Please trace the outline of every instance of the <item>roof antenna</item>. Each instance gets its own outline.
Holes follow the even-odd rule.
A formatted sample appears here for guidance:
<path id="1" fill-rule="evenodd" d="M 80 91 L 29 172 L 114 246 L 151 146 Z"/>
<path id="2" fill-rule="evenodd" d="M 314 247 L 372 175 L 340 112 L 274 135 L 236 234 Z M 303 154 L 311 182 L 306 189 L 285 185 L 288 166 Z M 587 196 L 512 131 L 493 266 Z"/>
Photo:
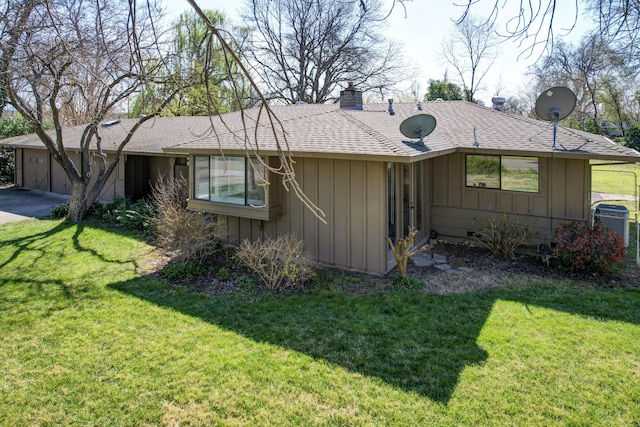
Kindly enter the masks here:
<path id="1" fill-rule="evenodd" d="M 393 99 L 391 98 L 388 99 L 389 104 L 388 111 L 391 116 L 395 115 L 395 113 L 392 106 L 393 103 Z"/>
<path id="2" fill-rule="evenodd" d="M 556 150 L 557 134 L 557 130 L 558 122 L 571 114 L 575 108 L 577 99 L 575 94 L 568 87 L 554 87 L 542 92 L 537 99 L 535 105 L 535 112 L 541 120 L 551 121 L 553 124 L 553 137 L 552 150 Z"/>
<path id="3" fill-rule="evenodd" d="M 433 132 L 436 126 L 436 120 L 434 116 L 427 114 L 418 114 L 405 119 L 400 125 L 400 132 L 405 136 L 412 139 L 419 138 L 417 145 L 425 146 L 423 138 Z"/>

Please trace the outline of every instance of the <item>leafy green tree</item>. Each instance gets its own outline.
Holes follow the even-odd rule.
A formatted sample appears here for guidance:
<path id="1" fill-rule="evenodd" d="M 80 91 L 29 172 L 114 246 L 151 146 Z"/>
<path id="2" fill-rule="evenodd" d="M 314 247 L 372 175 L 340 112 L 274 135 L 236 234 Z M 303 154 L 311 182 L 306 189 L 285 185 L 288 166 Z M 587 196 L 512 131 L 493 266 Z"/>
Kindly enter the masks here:
<path id="1" fill-rule="evenodd" d="M 625 136 L 625 145 L 628 147 L 633 148 L 640 151 L 640 122 L 635 122 L 631 127 L 627 129 Z"/>
<path id="2" fill-rule="evenodd" d="M 0 139 L 23 135 L 35 132 L 33 125 L 28 121 L 21 117 L 15 118 L 8 118 L 0 119 Z"/>
<path id="3" fill-rule="evenodd" d="M 424 101 L 432 101 L 437 99 L 448 100 L 463 100 L 463 91 L 459 86 L 452 82 L 447 81 L 446 79 L 442 80 L 437 80 L 429 79 L 429 87 L 427 92 L 424 97 Z"/>
<path id="4" fill-rule="evenodd" d="M 173 24 L 172 61 L 169 65 L 168 73 L 178 77 L 174 86 L 185 86 L 161 113 L 166 116 L 199 116 L 213 114 L 220 114 L 248 107 L 252 104 L 248 83 L 235 60 L 225 54 L 214 34 L 204 21 L 193 11 L 188 11 L 181 14 Z M 146 114 L 149 108 L 153 108 L 156 99 L 163 96 L 163 92 L 169 91 L 173 89 L 165 85 L 150 85 L 137 96 L 130 110 L 130 115 L 134 117 Z M 220 28 L 224 27 L 226 18 L 222 12 L 209 10 L 203 11 L 212 24 Z M 233 45 L 236 51 L 240 50 L 237 45 Z"/>

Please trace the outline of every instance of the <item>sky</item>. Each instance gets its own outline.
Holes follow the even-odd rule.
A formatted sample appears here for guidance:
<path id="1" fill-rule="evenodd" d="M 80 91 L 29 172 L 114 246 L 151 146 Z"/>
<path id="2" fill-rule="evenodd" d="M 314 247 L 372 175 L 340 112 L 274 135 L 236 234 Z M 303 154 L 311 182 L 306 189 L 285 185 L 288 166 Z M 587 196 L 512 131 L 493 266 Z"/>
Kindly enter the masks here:
<path id="1" fill-rule="evenodd" d="M 427 91 L 429 79 L 442 79 L 447 72 L 450 80 L 456 82 L 455 71 L 443 58 L 440 52 L 442 41 L 454 27 L 454 21 L 465 9 L 455 4 L 466 4 L 466 0 L 411 0 L 406 2 L 406 16 L 403 7 L 395 7 L 387 21 L 386 36 L 399 42 L 404 48 L 405 60 L 417 67 L 421 95 Z M 528 82 L 526 75 L 529 66 L 533 65 L 542 52 L 538 49 L 529 55 L 525 51 L 530 44 L 519 46 L 517 41 L 507 40 L 499 45 L 499 55 L 482 82 L 476 97 L 486 105 L 491 106 L 491 99 L 496 93 L 496 88 L 501 87 L 500 96 L 520 96 L 527 90 Z M 577 42 L 587 25 L 582 16 L 578 14 L 576 27 L 568 36 L 564 30 L 572 25 L 576 16 L 574 1 L 557 2 L 559 8 L 555 14 L 556 39 L 566 39 L 571 42 Z M 230 19 L 231 24 L 240 24 L 239 11 L 244 3 L 242 0 L 195 0 L 202 9 L 215 9 L 223 11 Z M 164 0 L 169 13 L 176 14 L 191 8 L 186 0 Z M 474 6 L 473 13 L 480 14 L 485 11 L 489 11 L 494 4 L 495 0 L 481 0 Z M 500 11 L 500 18 L 514 15 L 514 9 L 507 9 L 505 4 Z M 506 2 L 500 1 L 500 5 L 509 3 L 509 7 L 519 6 L 517 1 Z M 504 28 L 506 19 L 502 19 L 498 24 L 498 28 Z M 392 0 L 384 0 L 391 8 Z"/>

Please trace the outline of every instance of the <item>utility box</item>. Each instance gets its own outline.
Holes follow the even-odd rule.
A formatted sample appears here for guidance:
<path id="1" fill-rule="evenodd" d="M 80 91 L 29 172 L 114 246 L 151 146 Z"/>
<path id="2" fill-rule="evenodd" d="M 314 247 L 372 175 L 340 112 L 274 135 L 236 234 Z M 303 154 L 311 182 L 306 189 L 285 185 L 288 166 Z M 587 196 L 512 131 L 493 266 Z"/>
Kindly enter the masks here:
<path id="1" fill-rule="evenodd" d="M 600 223 L 603 225 L 611 228 L 619 234 L 620 234 L 624 241 L 624 246 L 628 248 L 629 242 L 629 211 L 625 206 L 606 204 L 602 203 L 596 207 L 594 217 L 594 223 Z"/>

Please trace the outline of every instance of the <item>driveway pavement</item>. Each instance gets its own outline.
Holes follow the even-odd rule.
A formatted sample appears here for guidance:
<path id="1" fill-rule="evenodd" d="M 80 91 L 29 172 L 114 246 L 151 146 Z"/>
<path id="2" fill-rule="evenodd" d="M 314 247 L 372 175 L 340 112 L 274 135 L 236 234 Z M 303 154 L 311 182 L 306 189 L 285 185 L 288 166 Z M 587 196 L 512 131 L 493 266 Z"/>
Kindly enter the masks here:
<path id="1" fill-rule="evenodd" d="M 29 189 L 20 187 L 10 187 L 6 188 L 0 188 L 0 224 L 21 221 L 30 218 L 44 218 L 50 216 L 52 208 L 57 205 L 68 202 L 70 196 L 62 194 Z"/>

